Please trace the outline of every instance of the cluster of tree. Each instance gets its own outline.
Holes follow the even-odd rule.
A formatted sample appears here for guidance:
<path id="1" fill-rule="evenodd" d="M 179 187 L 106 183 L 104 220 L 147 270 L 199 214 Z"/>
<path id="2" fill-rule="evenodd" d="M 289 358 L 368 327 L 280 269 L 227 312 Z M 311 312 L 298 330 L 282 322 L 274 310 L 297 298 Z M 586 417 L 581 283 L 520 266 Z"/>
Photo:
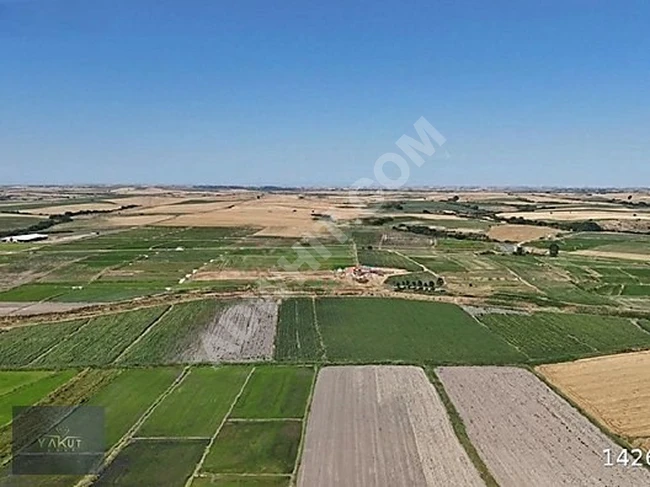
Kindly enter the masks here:
<path id="1" fill-rule="evenodd" d="M 459 240 L 490 241 L 496 241 L 485 235 L 487 234 L 472 232 L 461 232 L 453 230 L 434 228 L 423 225 L 414 225 L 400 224 L 392 227 L 396 230 L 402 231 L 439 238 L 451 238 Z"/>
<path id="2" fill-rule="evenodd" d="M 387 223 L 393 222 L 395 218 L 391 217 L 367 217 L 362 219 L 362 223 L 366 225 L 377 226 L 382 226 Z"/>
<path id="3" fill-rule="evenodd" d="M 444 284 L 444 279 L 440 277 L 436 281 L 432 280 L 407 280 L 399 281 L 394 284 L 395 289 L 399 291 L 407 290 L 411 290 L 431 292 L 435 291 L 436 287 L 442 287 Z"/>
<path id="4" fill-rule="evenodd" d="M 538 220 L 531 220 L 520 217 L 512 217 L 508 218 L 504 218 L 498 219 L 502 222 L 517 225 L 528 225 L 548 227 L 566 231 L 585 232 L 598 232 L 603 231 L 603 228 L 597 223 L 593 221 L 583 221 L 561 222 L 554 222 Z"/>
<path id="5" fill-rule="evenodd" d="M 393 201 L 391 202 L 385 202 L 381 204 L 380 208 L 384 210 L 397 210 L 399 211 L 404 209 L 403 206 L 402 202 L 398 201 Z"/>

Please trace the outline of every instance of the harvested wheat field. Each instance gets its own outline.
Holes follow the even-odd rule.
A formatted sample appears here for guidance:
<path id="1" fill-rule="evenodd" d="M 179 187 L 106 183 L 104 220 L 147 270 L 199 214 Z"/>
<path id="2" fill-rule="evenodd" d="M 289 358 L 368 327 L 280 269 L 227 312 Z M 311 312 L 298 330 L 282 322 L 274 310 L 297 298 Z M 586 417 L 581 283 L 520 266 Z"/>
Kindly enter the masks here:
<path id="1" fill-rule="evenodd" d="M 496 216 L 504 218 L 522 218 L 532 220 L 565 221 L 607 220 L 638 220 L 646 220 L 650 219 L 650 212 L 640 212 L 632 210 L 621 209 L 601 210 L 582 208 L 570 209 L 546 210 L 526 212 L 513 212 L 501 213 Z"/>
<path id="2" fill-rule="evenodd" d="M 537 370 L 591 416 L 616 434 L 634 439 L 633 443 L 644 443 L 647 448 L 650 434 L 650 352 L 646 351 L 580 360 L 574 362 L 539 366 Z"/>
<path id="3" fill-rule="evenodd" d="M 545 238 L 550 238 L 561 232 L 559 230 L 546 227 L 542 227 L 529 225 L 512 225 L 507 224 L 503 225 L 496 225 L 491 227 L 487 234 L 490 238 L 501 241 L 519 242 L 523 242 Z"/>
<path id="4" fill-rule="evenodd" d="M 117 209 L 120 206 L 109 202 L 97 202 L 95 203 L 86 203 L 62 205 L 57 206 L 43 207 L 34 209 L 24 210 L 24 212 L 36 215 L 49 215 L 62 214 L 66 212 L 91 211 L 104 211 Z"/>
<path id="5" fill-rule="evenodd" d="M 443 404 L 421 368 L 406 366 L 347 366 L 323 368 L 318 376 L 306 432 L 304 449 L 298 476 L 298 487 L 400 487 L 452 485 L 477 486 L 484 484 L 456 437 Z"/>
<path id="6" fill-rule="evenodd" d="M 619 447 L 569 404 L 557 395 L 531 372 L 514 367 L 443 367 L 438 369 L 439 377 L 464 422 L 468 435 L 497 482 L 503 487 L 537 486 L 541 487 L 556 486 L 633 486 L 650 485 L 650 471 L 642 468 L 627 468 L 620 465 L 605 468 L 604 450 L 621 451 Z"/>
<path id="7" fill-rule="evenodd" d="M 183 360 L 189 362 L 208 362 L 212 363 L 234 361 L 270 360 L 273 356 L 278 310 L 278 302 L 270 299 L 251 299 L 234 304 L 226 308 L 202 331 L 194 347 L 183 355 Z"/>

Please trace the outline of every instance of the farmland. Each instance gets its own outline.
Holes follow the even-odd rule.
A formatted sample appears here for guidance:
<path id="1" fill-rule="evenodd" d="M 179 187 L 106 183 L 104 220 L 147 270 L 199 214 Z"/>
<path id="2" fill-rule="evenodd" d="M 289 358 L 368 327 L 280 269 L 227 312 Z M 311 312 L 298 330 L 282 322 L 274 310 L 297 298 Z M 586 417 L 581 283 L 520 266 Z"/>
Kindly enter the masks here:
<path id="1" fill-rule="evenodd" d="M 316 301 L 317 315 L 325 346 L 327 356 L 330 360 L 371 362 L 384 361 L 447 363 L 468 363 L 515 362 L 523 359 L 519 352 L 498 336 L 479 324 L 459 308 L 449 304 L 422 302 L 413 302 L 402 300 L 344 299 L 327 298 Z"/>
<path id="2" fill-rule="evenodd" d="M 602 455 L 606 448 L 616 449 L 616 445 L 599 430 L 551 390 L 531 373 L 522 369 L 487 367 L 446 367 L 437 370 L 441 380 L 464 421 L 469 437 L 499 484 L 505 487 L 563 485 L 570 486 L 583 484 L 585 479 L 589 479 L 589 485 L 644 485 L 650 482 L 650 472 L 645 469 L 629 469 L 622 465 L 606 467 Z"/>
<path id="3" fill-rule="evenodd" d="M 650 345 L 650 271 L 645 235 L 617 232 L 584 232 L 499 220 L 501 213 L 534 213 L 535 206 L 568 207 L 576 203 L 566 196 L 471 193 L 400 193 L 394 202 L 377 203 L 370 194 L 353 206 L 338 192 L 294 194 L 239 191 L 198 194 L 180 193 L 79 199 L 82 205 L 138 204 L 137 208 L 83 217 L 52 227 L 51 239 L 27 244 L 2 244 L 0 253 L 0 420 L 0 485 L 73 487 L 81 477 L 12 477 L 5 464 L 11 454 L 11 405 L 87 405 L 104 407 L 107 450 L 101 472 L 84 480 L 91 485 L 284 487 L 353 484 L 358 485 L 570 485 L 595 475 L 608 485 L 643 485 L 647 479 L 640 472 L 603 471 L 599 450 L 615 444 L 584 419 L 583 411 L 623 445 L 649 447 L 645 410 L 647 399 L 643 370 Z M 573 409 L 524 368 L 532 367 L 580 409 Z M 67 201 L 48 202 L 20 207 L 50 212 Z M 560 245 L 559 256 L 551 258 L 547 249 L 554 241 Z M 558 443 L 572 450 L 569 455 L 558 454 Z M 535 450 L 545 452 L 531 468 Z M 503 422 L 505 409 L 514 413 Z"/>
<path id="4" fill-rule="evenodd" d="M 589 415 L 610 431 L 647 450 L 650 448 L 650 421 L 646 412 L 650 401 L 647 372 L 650 359 L 650 352 L 638 352 L 580 360 L 574 362 L 539 366 L 537 370 L 551 383 Z"/>
<path id="5" fill-rule="evenodd" d="M 650 348 L 650 334 L 636 326 L 630 319 L 589 315 L 550 313 L 518 314 L 497 314 L 480 315 L 480 320 L 532 360 L 559 361 L 589 355 L 603 354 L 634 349 Z"/>
<path id="6" fill-rule="evenodd" d="M 348 482 L 352 485 L 384 485 L 409 487 L 415 485 L 484 485 L 455 436 L 443 405 L 422 369 L 411 367 L 331 367 L 321 370 L 317 380 L 313 403 L 305 439 L 305 448 L 298 478 L 298 487 L 317 487 L 341 485 Z M 373 448 L 359 448 L 360 445 L 373 445 Z"/>

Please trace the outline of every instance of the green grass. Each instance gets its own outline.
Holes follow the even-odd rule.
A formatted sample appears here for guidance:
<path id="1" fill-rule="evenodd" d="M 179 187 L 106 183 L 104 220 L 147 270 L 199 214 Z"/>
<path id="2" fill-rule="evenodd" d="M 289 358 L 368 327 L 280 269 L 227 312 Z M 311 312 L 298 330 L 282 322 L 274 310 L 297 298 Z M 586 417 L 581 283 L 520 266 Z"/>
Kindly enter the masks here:
<path id="1" fill-rule="evenodd" d="M 112 363 L 127 346 L 131 343 L 164 311 L 165 307 L 159 306 L 122 313 L 102 316 L 95 318 L 70 340 L 63 341 L 60 345 L 36 362 L 35 366 L 52 367 L 58 367 L 74 365 L 85 365 L 100 366 Z"/>
<path id="2" fill-rule="evenodd" d="M 137 436 L 152 437 L 158 436 L 173 437 L 178 436 L 201 437 L 211 437 L 215 432 L 227 413 L 244 383 L 247 376 L 250 372 L 250 367 L 226 366 L 218 368 L 194 368 L 178 387 L 167 397 L 160 404 L 138 432 Z"/>
<path id="3" fill-rule="evenodd" d="M 77 374 L 75 371 L 63 371 L 46 376 L 41 379 L 14 390 L 0 397 L 0 427 L 11 422 L 12 410 L 12 406 L 30 406 L 40 401 L 53 391 L 64 384 Z"/>
<path id="4" fill-rule="evenodd" d="M 0 397 L 18 388 L 44 378 L 52 374 L 51 372 L 37 371 L 12 371 L 8 372 L 0 372 Z"/>
<path id="5" fill-rule="evenodd" d="M 136 441 L 128 446 L 121 452 L 93 485 L 97 487 L 111 486 L 126 487 L 154 486 L 158 487 L 171 486 L 183 486 L 187 479 L 191 476 L 205 449 L 207 442 L 203 441 L 184 441 L 180 442 L 168 441 Z"/>
<path id="6" fill-rule="evenodd" d="M 314 368 L 300 367 L 261 366 L 256 369 L 230 415 L 231 418 L 300 418 L 304 416 L 314 376 Z"/>
<path id="7" fill-rule="evenodd" d="M 195 478 L 190 486 L 195 487 L 290 487 L 291 476 L 252 476 L 248 475 L 244 476 L 230 475 L 213 475 L 208 477 L 204 476 Z"/>
<path id="8" fill-rule="evenodd" d="M 443 257 L 432 257 L 410 256 L 415 260 L 432 271 L 439 274 L 441 273 L 454 272 L 465 272 L 465 268 L 453 260 Z"/>
<path id="9" fill-rule="evenodd" d="M 450 304 L 395 299 L 325 298 L 317 301 L 317 313 L 329 360 L 347 362 L 379 362 L 392 361 L 413 363 L 466 364 L 513 363 L 522 361 L 526 358 L 500 337 L 481 325 L 457 306 Z"/>
<path id="10" fill-rule="evenodd" d="M 72 321 L 68 322 L 27 326 L 14 328 L 0 334 L 0 367 L 21 367 L 27 365 L 52 347 L 59 344 L 82 326 L 86 321 Z"/>
<path id="11" fill-rule="evenodd" d="M 119 376 L 102 389 L 88 401 L 89 405 L 105 407 L 106 442 L 108 447 L 115 444 L 147 410 L 153 403 L 172 383 L 178 376 L 181 370 L 170 368 L 160 368 L 156 369 L 136 369 L 123 371 Z"/>
<path id="12" fill-rule="evenodd" d="M 203 465 L 203 471 L 213 473 L 281 473 L 288 474 L 293 471 L 298 451 L 302 427 L 302 423 L 297 421 L 272 421 L 270 422 L 246 422 L 226 423 L 219 433 L 207 456 Z"/>
<path id="13" fill-rule="evenodd" d="M 183 354 L 191 348 L 197 339 L 202 329 L 212 321 L 224 304 L 215 300 L 203 300 L 179 304 L 175 304 L 172 308 L 146 336 L 124 356 L 121 362 L 130 365 L 153 364 L 168 364 L 182 361 Z"/>
<path id="14" fill-rule="evenodd" d="M 636 349 L 650 348 L 650 334 L 639 329 L 628 319 L 607 316 L 542 312 L 529 315 L 506 315 L 502 314 L 484 315 L 480 317 L 482 322 L 517 347 L 534 361 L 568 360 L 586 356 L 618 352 Z"/>
<path id="15" fill-rule="evenodd" d="M 0 301 L 9 302 L 36 302 L 46 300 L 58 295 L 60 295 L 70 291 L 74 283 L 69 284 L 57 283 L 34 283 L 30 284 L 24 284 L 4 292 L 0 293 Z"/>
<path id="16" fill-rule="evenodd" d="M 380 250 L 374 250 L 358 249 L 359 264 L 373 267 L 396 268 L 402 269 L 414 272 L 422 270 L 420 266 L 408 259 L 400 255 L 391 252 Z"/>
<path id="17" fill-rule="evenodd" d="M 24 229 L 43 221 L 43 219 L 38 217 L 31 217 L 22 215 L 10 214 L 0 214 L 0 232 L 9 232 Z"/>
<path id="18" fill-rule="evenodd" d="M 279 311 L 275 342 L 275 359 L 282 361 L 304 361 L 311 362 L 321 360 L 323 353 L 323 349 L 321 345 L 314 319 L 312 298 L 297 298 L 282 301 Z"/>

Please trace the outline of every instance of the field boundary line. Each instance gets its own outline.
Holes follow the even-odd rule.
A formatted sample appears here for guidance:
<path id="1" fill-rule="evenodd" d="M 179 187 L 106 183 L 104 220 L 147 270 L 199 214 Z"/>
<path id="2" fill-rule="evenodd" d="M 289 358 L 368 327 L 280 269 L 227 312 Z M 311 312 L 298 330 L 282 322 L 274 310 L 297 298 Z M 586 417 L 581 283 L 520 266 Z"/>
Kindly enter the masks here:
<path id="1" fill-rule="evenodd" d="M 231 423 L 254 423 L 275 422 L 302 422 L 304 418 L 230 418 L 225 421 Z"/>
<path id="2" fill-rule="evenodd" d="M 67 342 L 74 337 L 89 325 L 93 318 L 88 318 L 79 328 L 69 335 L 62 340 L 60 340 L 55 344 L 35 358 L 27 364 L 28 367 L 35 364 L 42 359 L 48 355 L 63 344 Z"/>
<path id="3" fill-rule="evenodd" d="M 429 382 L 438 396 L 442 404 L 455 436 L 468 457 L 471 463 L 477 471 L 481 478 L 485 483 L 487 487 L 499 487 L 499 485 L 473 443 L 470 438 L 463 420 L 445 389 L 443 384 L 433 367 L 425 367 L 425 373 Z"/>
<path id="4" fill-rule="evenodd" d="M 103 461 L 97 473 L 90 476 L 86 476 L 77 483 L 74 487 L 87 487 L 93 484 L 110 465 L 124 448 L 131 442 L 135 433 L 153 413 L 160 403 L 174 391 L 184 380 L 189 374 L 191 365 L 187 365 L 181 372 L 167 389 L 158 396 L 149 407 L 131 427 L 120 440 L 116 443 L 114 447 L 110 449 Z"/>
<path id="5" fill-rule="evenodd" d="M 130 439 L 133 441 L 153 441 L 151 442 L 158 441 L 206 441 L 211 439 L 211 437 L 200 436 L 192 437 L 165 436 L 155 437 L 142 437 L 134 436 Z"/>
<path id="6" fill-rule="evenodd" d="M 148 334 L 173 308 L 174 304 L 172 303 L 162 312 L 158 318 L 154 319 L 152 323 L 147 326 L 144 331 L 120 353 L 111 363 L 116 364 L 127 355 L 128 352 L 132 349 Z"/>
<path id="7" fill-rule="evenodd" d="M 232 402 L 228 411 L 212 436 L 193 472 L 188 478 L 185 484 L 185 487 L 190 487 L 195 477 L 197 477 L 218 435 L 227 421 L 240 397 L 241 397 L 250 379 L 257 367 L 253 366 L 251 370 L 247 376 L 238 393 Z"/>
<path id="8" fill-rule="evenodd" d="M 327 360 L 327 353 L 326 349 L 320 328 L 320 325 L 318 319 L 316 307 L 316 297 L 312 296 L 311 298 L 312 302 L 312 310 L 314 325 L 316 332 L 318 336 L 320 345 L 322 350 L 321 359 L 325 361 Z"/>
<path id="9" fill-rule="evenodd" d="M 420 267 L 422 271 L 427 272 L 435 276 L 439 276 L 438 275 L 426 266 L 415 260 L 409 256 L 397 250 L 393 249 L 386 249 L 386 251 L 392 253 L 401 257 L 411 262 Z"/>
<path id="10" fill-rule="evenodd" d="M 243 473 L 221 473 L 217 474 L 213 473 L 205 473 L 197 474 L 196 478 L 209 478 L 211 479 L 223 477 L 258 477 L 281 478 L 285 478 L 290 479 L 290 474 L 276 473 L 255 473 L 247 472 Z"/>
<path id="11" fill-rule="evenodd" d="M 647 330 L 639 324 L 639 319 L 635 318 L 629 318 L 630 321 L 633 325 L 634 326 L 644 333 L 650 335 L 650 331 Z"/>
<path id="12" fill-rule="evenodd" d="M 359 261 L 357 245 L 353 238 L 352 240 L 352 249 L 354 253 L 354 261 L 356 266 L 358 266 L 360 265 Z"/>
<path id="13" fill-rule="evenodd" d="M 302 458 L 306 434 L 308 417 L 310 413 L 317 377 L 319 372 L 319 366 L 313 366 L 314 373 L 302 421 L 302 426 L 301 437 L 299 442 L 297 455 L 293 470 L 291 474 L 290 483 L 291 486 L 295 486 L 297 481 L 297 475 L 302 462 Z"/>

